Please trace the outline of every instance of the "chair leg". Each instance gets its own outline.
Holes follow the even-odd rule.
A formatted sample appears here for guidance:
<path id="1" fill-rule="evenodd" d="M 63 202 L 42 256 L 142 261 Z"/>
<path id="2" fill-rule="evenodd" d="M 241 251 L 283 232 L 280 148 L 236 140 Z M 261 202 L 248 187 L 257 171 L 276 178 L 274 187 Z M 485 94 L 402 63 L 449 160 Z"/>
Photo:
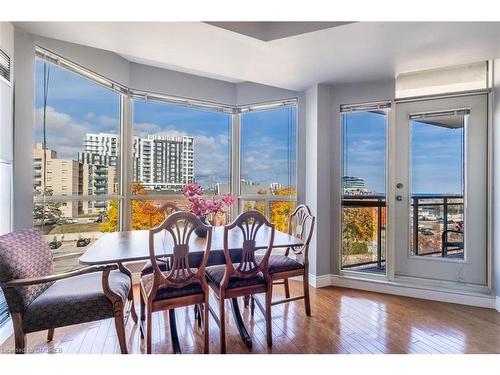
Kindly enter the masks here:
<path id="1" fill-rule="evenodd" d="M 287 278 L 285 279 L 284 280 L 284 286 L 285 292 L 285 296 L 287 299 L 290 298 L 290 292 L 288 278 Z"/>
<path id="2" fill-rule="evenodd" d="M 254 316 L 255 308 L 255 298 L 252 294 L 251 299 L 251 303 L 250 307 L 251 311 L 251 315 L 252 317 Z"/>
<path id="3" fill-rule="evenodd" d="M 135 308 L 134 298 L 133 295 L 133 291 L 132 287 L 131 287 L 129 292 L 128 299 L 130 302 L 130 310 L 131 316 L 135 324 L 137 324 L 138 320 L 138 317 Z"/>
<path id="4" fill-rule="evenodd" d="M 303 280 L 304 301 L 305 307 L 305 311 L 307 316 L 310 316 L 311 314 L 310 300 L 309 287 L 308 277 L 308 273 L 307 271 L 304 275 Z"/>
<path id="5" fill-rule="evenodd" d="M 266 293 L 266 305 L 265 309 L 266 327 L 267 344 L 269 348 L 270 347 L 272 346 L 272 316 L 271 312 L 272 302 L 272 283 L 271 286 Z"/>
<path id="6" fill-rule="evenodd" d="M 208 306 L 209 302 L 209 298 L 207 296 L 205 299 L 205 303 L 202 310 L 203 312 L 203 317 L 204 337 L 204 352 L 205 354 L 209 354 L 209 310 Z"/>
<path id="7" fill-rule="evenodd" d="M 223 297 L 224 296 L 220 296 L 219 305 L 219 309 L 220 331 L 220 351 L 221 355 L 226 353 L 225 332 L 225 301 Z"/>
<path id="8" fill-rule="evenodd" d="M 127 346 L 126 342 L 125 327 L 123 313 L 123 307 L 122 305 L 119 309 L 118 306 L 115 310 L 115 314 L 114 319 L 119 343 L 121 352 L 123 354 L 128 354 Z"/>
<path id="9" fill-rule="evenodd" d="M 250 296 L 248 295 L 246 296 L 244 296 L 244 308 L 248 308 L 249 306 Z"/>
<path id="10" fill-rule="evenodd" d="M 150 306 L 147 307 L 146 316 L 146 353 L 151 355 L 152 349 L 152 311 L 150 307 Z"/>
<path id="11" fill-rule="evenodd" d="M 202 326 L 204 317 L 203 316 L 203 304 L 198 304 L 200 305 L 194 305 L 196 306 L 197 314 L 197 319 L 198 327 L 201 328 Z"/>
<path id="12" fill-rule="evenodd" d="M 140 294 L 140 317 L 141 321 L 144 321 L 145 319 L 145 303 L 144 298 L 142 292 Z"/>
<path id="13" fill-rule="evenodd" d="M 22 325 L 22 317 L 21 313 L 12 313 L 12 315 L 11 315 L 14 328 L 15 344 L 15 354 L 24 354 L 26 351 L 26 336 L 23 330 Z"/>
<path id="14" fill-rule="evenodd" d="M 55 329 L 53 328 L 52 328 L 48 330 L 47 337 L 47 341 L 50 342 L 53 340 L 54 334 Z"/>

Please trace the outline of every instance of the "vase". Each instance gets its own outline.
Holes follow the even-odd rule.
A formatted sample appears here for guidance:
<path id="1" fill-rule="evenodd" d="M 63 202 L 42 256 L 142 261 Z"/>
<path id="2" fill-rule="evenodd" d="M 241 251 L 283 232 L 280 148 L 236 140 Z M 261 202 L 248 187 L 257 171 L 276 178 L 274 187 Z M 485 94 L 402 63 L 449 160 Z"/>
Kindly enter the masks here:
<path id="1" fill-rule="evenodd" d="M 197 228 L 196 230 L 195 228 L 195 234 L 199 237 L 204 238 L 207 236 L 207 232 L 206 230 L 201 228 Z M 204 224 L 208 226 L 210 226 L 211 225 L 206 216 L 199 216 L 199 218 L 202 222 Z"/>

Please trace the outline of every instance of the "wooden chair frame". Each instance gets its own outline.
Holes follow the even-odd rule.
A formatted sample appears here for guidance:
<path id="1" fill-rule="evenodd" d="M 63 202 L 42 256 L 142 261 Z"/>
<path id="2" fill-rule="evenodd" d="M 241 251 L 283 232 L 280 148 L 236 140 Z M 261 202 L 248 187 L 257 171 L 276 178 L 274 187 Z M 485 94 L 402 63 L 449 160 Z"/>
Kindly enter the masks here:
<path id="1" fill-rule="evenodd" d="M 109 284 L 109 276 L 111 271 L 119 269 L 120 271 L 126 273 L 131 279 L 131 274 L 126 268 L 121 265 L 113 264 L 115 265 L 92 266 L 76 270 L 63 273 L 34 278 L 29 278 L 12 280 L 8 282 L 0 284 L 0 288 L 14 288 L 23 287 L 66 279 L 81 275 L 98 272 L 102 272 L 102 285 L 105 296 L 109 299 L 112 304 L 116 330 L 122 355 L 128 353 L 125 335 L 125 328 L 126 320 L 124 311 L 126 308 L 126 304 L 119 295 L 112 291 Z M 14 329 L 15 345 L 15 354 L 22 354 L 26 352 L 26 335 L 23 330 L 23 313 L 16 312 L 11 314 Z M 132 290 L 132 278 L 131 280 L 131 286 L 129 294 L 127 298 L 130 304 L 130 312 L 135 323 L 137 323 L 137 317 L 134 306 Z M 47 341 L 52 341 L 56 327 L 48 329 Z"/>
<path id="2" fill-rule="evenodd" d="M 291 252 L 297 255 L 302 255 L 304 268 L 292 270 L 270 274 L 274 285 L 284 285 L 285 293 L 285 298 L 277 301 L 273 301 L 271 305 L 276 305 L 298 300 L 304 299 L 305 311 L 307 316 L 311 315 L 309 284 L 309 265 L 308 256 L 309 246 L 314 228 L 315 222 L 315 218 L 311 213 L 310 209 L 305 205 L 300 205 L 288 216 L 288 233 L 304 240 L 304 245 L 298 248 L 288 247 L 285 252 L 284 256 L 289 256 Z M 302 276 L 303 280 L 303 295 L 299 296 L 291 297 L 290 294 L 288 278 Z M 251 296 L 251 314 L 253 315 L 255 307 L 255 301 L 262 310 L 262 307 L 258 300 Z M 306 233 L 306 225 L 309 220 L 308 229 Z M 244 302 L 247 307 L 248 300 Z M 293 225 L 295 220 L 295 226 Z"/>
<path id="3" fill-rule="evenodd" d="M 150 258 L 153 268 L 153 282 L 151 288 L 147 289 L 142 277 L 140 283 L 141 298 L 145 301 L 145 314 L 141 310 L 141 316 L 146 315 L 146 351 L 149 355 L 152 350 L 152 313 L 193 305 L 208 306 L 209 290 L 205 275 L 205 267 L 208 259 L 212 238 L 212 227 L 202 223 L 200 219 L 190 212 L 175 212 L 170 215 L 158 226 L 149 231 L 149 246 Z M 164 231 L 168 232 L 174 240 L 174 246 L 171 266 L 168 271 L 162 272 L 159 267 L 154 247 L 154 235 Z M 191 268 L 189 262 L 189 240 L 197 228 L 207 230 L 207 238 L 205 252 L 200 265 L 195 269 Z M 163 286 L 178 288 L 184 287 L 196 282 L 201 285 L 203 293 L 155 301 L 157 291 Z M 204 352 L 209 353 L 209 331 L 208 308 L 202 308 L 204 315 L 203 323 L 204 329 Z M 185 226 L 180 226 L 182 222 Z"/>
<path id="4" fill-rule="evenodd" d="M 158 211 L 162 213 L 164 215 L 165 219 L 173 213 L 182 211 L 175 204 L 168 202 L 159 207 Z M 141 314 L 145 311 L 145 302 L 142 297 L 143 297 L 141 293 L 140 294 L 140 308 Z M 170 267 L 169 260 L 170 262 L 170 258 L 166 258 L 161 256 L 157 256 L 156 259 L 159 260 L 165 261 L 167 263 L 167 267 Z M 145 316 L 141 315 L 141 316 L 141 321 L 145 320 Z"/>
<path id="5" fill-rule="evenodd" d="M 271 223 L 258 211 L 248 211 L 241 214 L 230 224 L 224 227 L 224 244 L 225 272 L 220 285 L 217 285 L 208 278 L 209 283 L 214 292 L 219 304 L 219 317 L 209 305 L 210 311 L 220 328 L 220 349 L 221 353 L 226 353 L 225 328 L 225 300 L 231 298 L 244 297 L 250 295 L 261 293 L 266 293 L 266 307 L 265 311 L 267 344 L 272 347 L 272 329 L 271 312 L 272 290 L 272 280 L 268 270 L 268 262 L 274 242 L 275 225 Z M 233 265 L 229 250 L 229 232 L 237 227 L 242 231 L 244 239 L 242 249 L 242 258 L 237 268 Z M 271 228 L 271 234 L 265 254 L 258 265 L 255 258 L 255 239 L 259 229 L 264 225 Z M 264 284 L 227 289 L 231 277 L 235 277 L 247 279 L 256 277 L 261 271 L 264 276 L 266 283 Z"/>

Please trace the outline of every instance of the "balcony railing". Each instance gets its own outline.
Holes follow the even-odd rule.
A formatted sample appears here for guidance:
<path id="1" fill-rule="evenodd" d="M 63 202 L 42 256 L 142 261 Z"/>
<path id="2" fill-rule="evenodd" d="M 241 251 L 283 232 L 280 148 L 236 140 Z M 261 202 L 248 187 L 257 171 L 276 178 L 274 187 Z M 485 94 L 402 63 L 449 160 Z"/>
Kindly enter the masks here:
<path id="1" fill-rule="evenodd" d="M 355 270 L 371 269 L 375 268 L 380 271 L 385 270 L 385 254 L 383 240 L 385 229 L 385 215 L 384 211 L 386 206 L 386 200 L 384 195 L 344 195 L 342 198 L 342 208 L 371 208 L 376 210 L 376 260 L 370 261 L 364 261 L 345 264 L 341 265 L 343 269 L 357 269 Z"/>
<path id="2" fill-rule="evenodd" d="M 463 240 L 463 195 L 449 195 L 429 194 L 427 195 L 415 195 L 411 197 L 411 210 L 410 214 L 411 232 L 411 254 L 417 256 L 427 256 L 456 257 L 463 258 L 464 247 Z M 373 271 L 385 271 L 385 224 L 386 220 L 384 211 L 386 206 L 385 195 L 344 195 L 342 199 L 342 208 L 372 208 L 376 210 L 376 236 L 374 243 L 376 250 L 376 259 L 371 261 L 351 262 L 342 265 L 342 269 L 358 270 L 369 269 Z"/>

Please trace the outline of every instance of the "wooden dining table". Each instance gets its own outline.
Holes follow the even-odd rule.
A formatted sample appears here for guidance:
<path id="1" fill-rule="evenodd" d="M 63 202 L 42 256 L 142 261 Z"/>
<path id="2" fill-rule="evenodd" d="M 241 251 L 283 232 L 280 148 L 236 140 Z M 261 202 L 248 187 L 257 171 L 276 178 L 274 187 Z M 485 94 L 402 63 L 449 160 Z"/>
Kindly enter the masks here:
<path id="1" fill-rule="evenodd" d="M 149 247 L 149 230 L 137 230 L 108 233 L 104 234 L 91 245 L 88 249 L 79 259 L 81 265 L 99 265 L 116 263 L 126 268 L 126 263 L 150 260 Z M 224 226 L 214 226 L 213 231 L 211 248 L 207 265 L 225 264 L 223 239 L 224 235 Z M 165 232 L 155 236 L 154 243 L 156 257 L 171 257 L 173 253 L 173 241 L 169 233 Z M 247 347 L 252 348 L 252 341 L 243 321 L 237 299 L 233 298 L 231 302 L 232 311 L 240 335 Z M 273 244 L 273 248 L 301 247 L 305 242 L 287 233 L 276 230 Z M 228 235 L 228 246 L 232 261 L 236 262 L 241 252 L 243 238 L 240 230 L 231 230 Z M 261 227 L 256 237 L 255 244 L 257 250 L 262 250 L 267 248 L 272 230 L 266 227 Z M 177 331 L 175 312 L 172 308 L 169 315 L 172 343 L 175 353 L 181 352 Z M 206 239 L 202 237 L 192 236 L 189 243 L 189 252 L 201 254 L 205 251 Z"/>

